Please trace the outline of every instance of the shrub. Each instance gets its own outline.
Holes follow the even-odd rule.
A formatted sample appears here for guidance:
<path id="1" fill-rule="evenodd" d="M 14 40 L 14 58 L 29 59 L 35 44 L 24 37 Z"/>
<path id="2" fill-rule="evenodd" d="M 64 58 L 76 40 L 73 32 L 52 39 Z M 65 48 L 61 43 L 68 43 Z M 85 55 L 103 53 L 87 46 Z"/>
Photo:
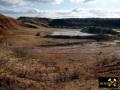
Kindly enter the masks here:
<path id="1" fill-rule="evenodd" d="M 0 68 L 2 68 L 6 67 L 6 65 L 9 60 L 9 58 L 3 57 L 1 57 L 0 60 Z"/>
<path id="2" fill-rule="evenodd" d="M 97 66 L 101 67 L 106 66 L 114 65 L 120 62 L 120 58 L 118 56 L 114 55 L 110 56 L 108 56 L 101 58 L 102 59 L 97 62 Z"/>
<path id="3" fill-rule="evenodd" d="M 21 57 L 28 58 L 32 58 L 34 56 L 32 52 L 31 53 L 30 49 L 23 47 L 18 47 L 14 48 L 11 48 L 12 51 L 14 55 L 18 58 L 23 58 Z"/>
<path id="4" fill-rule="evenodd" d="M 6 42 L 6 37 L 4 36 L 0 36 L 0 44 L 2 44 Z"/>

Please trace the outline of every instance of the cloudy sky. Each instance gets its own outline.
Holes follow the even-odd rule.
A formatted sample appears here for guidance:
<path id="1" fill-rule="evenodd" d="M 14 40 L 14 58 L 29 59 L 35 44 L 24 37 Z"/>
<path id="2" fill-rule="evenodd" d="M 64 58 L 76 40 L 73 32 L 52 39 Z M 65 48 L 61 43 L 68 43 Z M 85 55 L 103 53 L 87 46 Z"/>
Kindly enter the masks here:
<path id="1" fill-rule="evenodd" d="M 98 17 L 103 18 L 120 18 L 120 0 L 0 0 L 0 13 L 3 14 L 14 17 L 16 18 L 21 16 L 38 17 L 58 18 L 94 18 Z"/>

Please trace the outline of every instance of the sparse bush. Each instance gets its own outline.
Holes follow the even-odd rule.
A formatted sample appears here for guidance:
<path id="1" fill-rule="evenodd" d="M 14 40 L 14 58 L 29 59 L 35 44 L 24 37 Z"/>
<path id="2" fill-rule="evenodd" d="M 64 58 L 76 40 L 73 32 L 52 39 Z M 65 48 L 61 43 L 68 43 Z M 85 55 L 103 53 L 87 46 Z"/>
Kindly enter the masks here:
<path id="1" fill-rule="evenodd" d="M 114 65 L 120 62 L 120 57 L 116 55 L 111 55 L 113 56 L 105 57 L 101 58 L 101 60 L 97 62 L 97 66 L 101 67 L 106 66 Z"/>
<path id="2" fill-rule="evenodd" d="M 6 41 L 6 37 L 4 36 L 0 36 L 0 45 L 3 45 L 7 43 Z"/>
<path id="3" fill-rule="evenodd" d="M 11 49 L 14 55 L 18 58 L 24 58 L 22 57 L 27 58 L 32 58 L 34 56 L 32 52 L 31 53 L 30 49 L 23 47 L 16 47 L 18 48 L 13 48 Z"/>
<path id="4" fill-rule="evenodd" d="M 36 36 L 40 36 L 40 32 L 36 33 L 35 37 Z"/>
<path id="5" fill-rule="evenodd" d="M 2 68 L 6 67 L 6 65 L 9 60 L 9 58 L 3 57 L 1 57 L 0 60 L 0 68 Z"/>
<path id="6" fill-rule="evenodd" d="M 9 45 L 10 46 L 12 45 L 7 41 L 7 37 L 5 36 L 0 36 L 0 46 L 5 49 L 9 49 Z"/>
<path id="7" fill-rule="evenodd" d="M 65 67 L 64 70 L 61 70 L 60 67 L 56 66 L 46 66 L 48 67 L 44 66 L 46 65 L 40 64 L 36 66 L 30 68 L 29 66 L 29 68 L 25 66 L 21 65 L 19 65 L 12 70 L 12 73 L 19 77 L 26 78 L 32 80 L 41 82 L 45 82 L 56 83 L 67 82 L 79 79 L 79 70 L 77 69 L 73 69 L 72 71 L 70 70 L 66 71 Z"/>
<path id="8" fill-rule="evenodd" d="M 44 61 L 40 63 L 47 67 L 52 66 L 56 66 L 56 62 L 54 62 L 50 61 L 52 62 Z"/>

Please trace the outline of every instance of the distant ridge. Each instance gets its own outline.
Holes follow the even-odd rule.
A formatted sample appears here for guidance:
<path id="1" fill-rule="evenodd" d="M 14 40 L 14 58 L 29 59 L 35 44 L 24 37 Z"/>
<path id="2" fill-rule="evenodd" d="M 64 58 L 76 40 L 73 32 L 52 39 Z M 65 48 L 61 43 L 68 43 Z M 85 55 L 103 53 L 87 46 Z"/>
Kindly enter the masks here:
<path id="1" fill-rule="evenodd" d="M 49 24 L 49 26 L 56 28 L 79 28 L 77 29 L 82 28 L 88 26 L 97 26 L 109 28 L 120 28 L 120 18 L 68 18 L 66 19 L 53 19 Z"/>
<path id="2" fill-rule="evenodd" d="M 23 26 L 29 27 L 34 27 L 38 28 L 36 27 L 42 27 L 40 26 L 45 27 L 60 28 L 73 28 L 78 29 L 88 26 L 95 26 L 109 28 L 120 28 L 120 18 L 70 18 L 54 19 L 47 18 L 31 17 L 21 17 L 17 19 L 21 22 L 22 27 Z"/>

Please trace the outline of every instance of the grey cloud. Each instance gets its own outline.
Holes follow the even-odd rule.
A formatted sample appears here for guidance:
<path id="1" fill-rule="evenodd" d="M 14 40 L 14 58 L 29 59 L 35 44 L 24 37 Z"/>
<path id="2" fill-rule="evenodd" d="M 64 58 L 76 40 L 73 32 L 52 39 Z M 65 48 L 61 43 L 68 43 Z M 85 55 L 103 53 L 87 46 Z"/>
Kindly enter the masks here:
<path id="1" fill-rule="evenodd" d="M 94 14 L 98 16 L 103 16 L 109 13 L 108 12 L 107 10 L 94 9 L 90 9 L 89 11 L 88 9 L 88 12 Z"/>
<path id="2" fill-rule="evenodd" d="M 84 3 L 95 1 L 97 0 L 84 0 Z"/>
<path id="3" fill-rule="evenodd" d="M 21 5 L 25 5 L 32 2 L 32 3 L 36 2 L 41 3 L 52 3 L 59 4 L 65 1 L 66 0 L 0 0 L 0 6 L 12 6 L 17 5 L 15 6 Z M 95 0 L 69 0 L 70 2 L 75 3 L 86 3 L 94 1 L 97 1 Z"/>
<path id="4" fill-rule="evenodd" d="M 36 2 L 43 3 L 58 3 L 58 4 L 63 2 L 65 0 L 25 0 L 28 1 Z"/>
<path id="5" fill-rule="evenodd" d="M 20 5 L 25 5 L 26 3 L 26 1 L 24 0 L 0 0 L 0 6 L 9 7 L 9 6 Z"/>
<path id="6" fill-rule="evenodd" d="M 45 14 L 41 11 L 39 11 L 35 9 L 26 10 L 22 11 L 17 11 L 19 10 L 15 11 L 17 10 L 5 9 L 0 9 L 0 14 L 2 14 L 13 17 L 27 16 L 37 16 Z"/>
<path id="7" fill-rule="evenodd" d="M 32 1 L 32 3 L 36 2 L 41 3 L 53 3 L 58 4 L 63 2 L 65 0 L 0 0 L 0 6 L 6 6 L 4 7 L 8 6 L 12 6 L 17 5 L 15 6 L 21 5 L 25 5 L 29 3 L 30 2 L 31 3 Z"/>
<path id="8" fill-rule="evenodd" d="M 78 3 L 76 4 L 82 3 L 86 3 L 98 1 L 99 0 L 69 0 L 73 3 Z"/>

